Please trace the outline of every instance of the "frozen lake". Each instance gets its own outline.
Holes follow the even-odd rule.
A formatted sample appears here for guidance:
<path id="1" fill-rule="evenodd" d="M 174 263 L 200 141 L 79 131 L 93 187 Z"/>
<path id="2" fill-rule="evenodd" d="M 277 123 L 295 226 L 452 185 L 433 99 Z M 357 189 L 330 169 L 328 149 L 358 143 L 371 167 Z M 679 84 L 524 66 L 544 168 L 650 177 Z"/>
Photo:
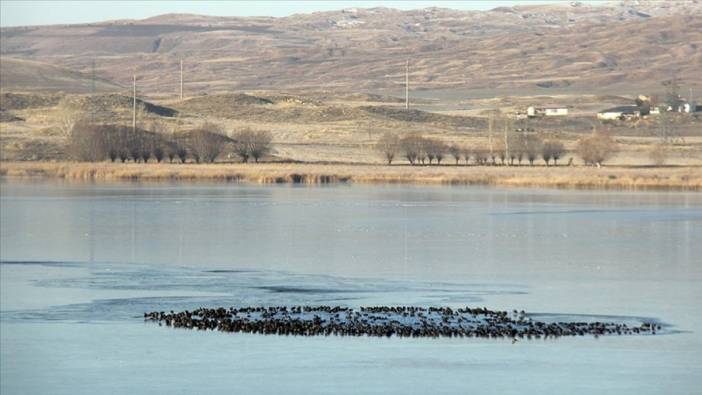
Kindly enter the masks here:
<path id="1" fill-rule="evenodd" d="M 699 305 L 702 293 L 702 194 L 501 189 L 458 187 L 360 186 L 297 187 L 194 184 L 73 184 L 57 182 L 3 182 L 0 186 L 0 341 L 0 393 L 31 393 L 283 393 L 555 393 L 684 394 L 697 392 L 702 375 L 702 321 Z M 308 304 L 356 307 L 374 305 L 467 306 L 569 316 L 602 315 L 618 318 L 643 317 L 668 324 L 672 334 L 624 337 L 583 337 L 524 341 L 443 338 L 290 337 L 177 330 L 143 322 L 144 311 L 193 309 L 198 307 L 292 305 Z"/>

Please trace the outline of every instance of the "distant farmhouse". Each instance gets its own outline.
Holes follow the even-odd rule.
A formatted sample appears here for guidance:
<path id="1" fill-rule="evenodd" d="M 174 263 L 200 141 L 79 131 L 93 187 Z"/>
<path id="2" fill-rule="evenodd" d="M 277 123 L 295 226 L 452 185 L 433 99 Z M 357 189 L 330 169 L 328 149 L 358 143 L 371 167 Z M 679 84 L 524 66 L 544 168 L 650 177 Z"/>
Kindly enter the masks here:
<path id="1" fill-rule="evenodd" d="M 607 109 L 601 111 L 597 113 L 597 119 L 602 120 L 623 120 L 637 118 L 641 117 L 642 113 L 641 107 L 634 105 L 629 105 L 627 106 L 620 106 Z"/>
<path id="2" fill-rule="evenodd" d="M 692 102 L 688 102 L 690 103 L 684 103 L 681 108 L 680 106 L 678 111 L 681 112 L 689 113 L 693 113 L 697 111 L 697 107 L 696 103 Z"/>
<path id="3" fill-rule="evenodd" d="M 663 111 L 667 112 L 690 113 L 696 112 L 697 108 L 696 103 L 691 100 L 689 101 L 679 98 L 677 102 L 674 106 L 669 105 L 657 106 L 653 106 L 650 96 L 639 95 L 636 101 L 636 105 L 630 105 L 620 106 L 599 111 L 596 117 L 600 120 L 630 120 L 652 115 L 658 115 Z"/>
<path id="4" fill-rule="evenodd" d="M 679 95 L 673 100 L 668 100 L 667 107 L 662 108 L 670 112 L 689 113 L 693 113 L 697 111 L 697 106 L 695 101 L 692 95 L 692 90 L 690 90 L 690 96 L 688 100 L 685 99 Z"/>
<path id="5" fill-rule="evenodd" d="M 531 118 L 537 117 L 562 116 L 568 116 L 568 107 L 563 106 L 551 107 L 541 107 L 529 106 L 527 109 L 527 116 Z"/>

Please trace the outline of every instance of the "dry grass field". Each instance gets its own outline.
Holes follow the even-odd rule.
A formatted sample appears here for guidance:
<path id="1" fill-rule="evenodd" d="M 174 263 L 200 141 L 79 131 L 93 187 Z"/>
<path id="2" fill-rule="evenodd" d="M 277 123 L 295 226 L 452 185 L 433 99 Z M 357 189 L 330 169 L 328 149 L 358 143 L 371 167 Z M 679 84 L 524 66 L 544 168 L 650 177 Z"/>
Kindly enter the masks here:
<path id="1" fill-rule="evenodd" d="M 146 108 L 138 113 L 138 126 L 148 129 L 154 121 L 161 123 L 167 133 L 186 133 L 208 121 L 218 124 L 229 134 L 244 129 L 269 131 L 273 137 L 273 159 L 280 161 L 382 164 L 382 157 L 373 147 L 382 133 L 391 132 L 400 135 L 418 133 L 452 144 L 474 148 L 487 147 L 489 139 L 485 111 L 494 107 L 505 113 L 532 103 L 572 103 L 581 114 L 558 119 L 539 119 L 515 122 L 514 128 L 529 127 L 545 137 L 559 139 L 567 149 L 566 162 L 571 156 L 577 164 L 580 160 L 573 152 L 578 139 L 591 132 L 593 127 L 614 135 L 620 150 L 609 164 L 643 166 L 652 164 L 647 154 L 653 144 L 659 141 L 657 121 L 653 118 L 634 123 L 618 123 L 602 124 L 595 119 L 594 109 L 609 105 L 630 103 L 633 98 L 590 95 L 546 96 L 510 96 L 465 103 L 458 100 L 418 100 L 417 109 L 407 113 L 396 98 L 368 96 L 363 101 L 357 96 L 297 95 L 258 91 L 194 97 L 183 101 L 169 100 L 140 101 Z M 28 160 L 66 160 L 65 136 L 60 129 L 66 112 L 102 122 L 129 125 L 131 121 L 131 98 L 117 94 L 80 95 L 3 93 L 2 100 L 3 113 L 19 119 L 9 122 L 0 122 L 0 158 L 7 161 Z M 682 137 L 672 145 L 667 165 L 702 165 L 702 113 L 677 116 L 670 128 Z M 441 110 L 449 106 L 460 108 L 477 108 L 467 115 Z M 497 140 L 501 132 L 497 129 L 492 136 Z"/>
<path id="2" fill-rule="evenodd" d="M 0 167 L 0 176 L 6 179 L 40 177 L 59 178 L 74 181 L 108 182 L 113 181 L 219 181 L 227 182 L 323 184 L 330 183 L 394 183 L 460 185 L 482 185 L 512 187 L 530 187 L 576 189 L 679 190 L 702 191 L 702 167 L 664 167 L 654 168 L 561 166 L 555 167 L 460 166 L 448 165 L 439 166 L 306 164 L 293 163 L 235 164 L 122 164 L 108 162 L 92 163 L 60 162 L 1 162 Z"/>

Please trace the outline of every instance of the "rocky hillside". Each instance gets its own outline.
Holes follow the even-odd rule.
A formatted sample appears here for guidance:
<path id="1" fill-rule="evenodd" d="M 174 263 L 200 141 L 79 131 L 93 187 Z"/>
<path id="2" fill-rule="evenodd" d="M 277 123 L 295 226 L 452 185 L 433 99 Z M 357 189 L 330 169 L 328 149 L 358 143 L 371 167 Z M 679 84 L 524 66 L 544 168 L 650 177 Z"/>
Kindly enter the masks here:
<path id="1" fill-rule="evenodd" d="M 164 15 L 143 20 L 118 21 L 76 25 L 3 28 L 0 35 L 4 74 L 1 87 L 22 87 L 10 71 L 16 66 L 5 59 L 33 60 L 90 74 L 95 60 L 98 75 L 128 87 L 135 69 L 139 77 L 139 85 L 146 94 L 175 96 L 178 90 L 179 60 L 184 58 L 187 88 L 191 94 L 238 89 L 272 89 L 365 91 L 398 89 L 404 81 L 405 59 L 410 58 L 412 83 L 416 89 L 592 89 L 649 88 L 674 75 L 687 83 L 699 81 L 698 73 L 702 66 L 702 1 L 648 1 L 640 0 L 587 5 L 578 2 L 498 8 L 488 11 L 462 11 L 434 8 L 406 11 L 383 8 L 346 10 L 298 15 L 282 18 L 258 17 L 243 18 L 190 15 Z M 46 88 L 65 89 L 63 85 L 46 81 Z"/>

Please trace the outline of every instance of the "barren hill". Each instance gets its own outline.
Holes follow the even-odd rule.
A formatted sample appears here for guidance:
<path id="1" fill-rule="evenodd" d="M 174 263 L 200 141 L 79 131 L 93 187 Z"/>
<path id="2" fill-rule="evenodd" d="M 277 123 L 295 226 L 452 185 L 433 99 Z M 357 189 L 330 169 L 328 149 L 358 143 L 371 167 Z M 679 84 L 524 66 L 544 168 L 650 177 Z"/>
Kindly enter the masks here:
<path id="1" fill-rule="evenodd" d="M 30 60 L 7 57 L 3 54 L 0 60 L 0 88 L 4 91 L 63 91 L 69 93 L 87 93 L 93 90 L 93 81 L 92 74 L 78 72 L 61 66 Z M 96 78 L 94 87 L 96 92 L 116 91 L 122 88 L 118 85 L 103 78 Z M 61 63 L 49 59 L 49 63 L 60 64 Z"/>
<path id="2" fill-rule="evenodd" d="M 187 89 L 190 95 L 230 90 L 275 89 L 330 91 L 393 91 L 403 84 L 405 59 L 411 59 L 411 82 L 416 89 L 518 89 L 546 90 L 555 88 L 616 90 L 622 87 L 641 89 L 657 85 L 674 74 L 683 81 L 695 83 L 702 64 L 702 1 L 629 1 L 590 5 L 567 3 L 498 8 L 488 11 L 461 11 L 434 8 L 406 11 L 383 8 L 346 10 L 295 15 L 283 18 L 258 17 L 242 18 L 170 14 L 142 20 L 103 22 L 90 24 L 5 28 L 0 32 L 0 43 L 3 60 L 2 88 L 34 84 L 67 86 L 60 81 L 33 81 L 17 73 L 14 59 L 33 60 L 89 73 L 95 60 L 98 75 L 124 85 L 130 85 L 133 69 L 139 76 L 139 86 L 146 94 L 175 96 L 178 90 L 179 59 L 184 58 Z"/>

